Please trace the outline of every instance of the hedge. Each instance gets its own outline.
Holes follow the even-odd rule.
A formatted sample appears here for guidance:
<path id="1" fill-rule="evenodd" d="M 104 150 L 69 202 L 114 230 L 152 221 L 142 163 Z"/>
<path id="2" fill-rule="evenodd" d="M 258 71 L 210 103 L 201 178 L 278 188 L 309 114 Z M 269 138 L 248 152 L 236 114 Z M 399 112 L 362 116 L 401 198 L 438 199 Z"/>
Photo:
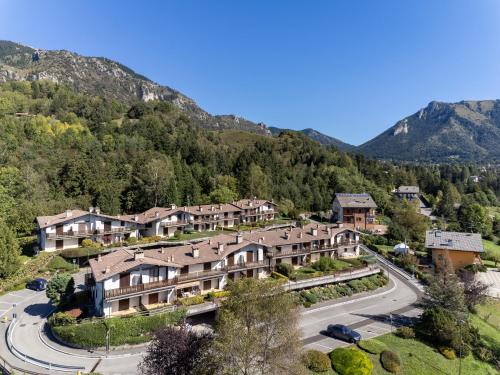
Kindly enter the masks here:
<path id="1" fill-rule="evenodd" d="M 183 306 L 188 306 L 195 305 L 199 304 L 204 303 L 205 297 L 205 296 L 200 294 L 191 297 L 187 297 L 179 299 L 178 300 L 179 303 Z"/>
<path id="2" fill-rule="evenodd" d="M 371 339 L 367 340 L 362 340 L 357 343 L 358 346 L 365 351 L 371 354 L 379 354 L 384 351 L 388 349 L 386 345 L 382 342 L 375 339 Z"/>
<path id="3" fill-rule="evenodd" d="M 89 348 L 104 347 L 106 344 L 106 338 L 107 326 L 110 330 L 110 345 L 115 346 L 129 344 L 137 344 L 150 341 L 152 333 L 162 327 L 177 324 L 185 318 L 185 310 L 177 310 L 177 311 L 148 316 L 119 317 L 113 318 L 91 320 L 83 323 L 51 327 L 53 331 L 62 341 L 83 348 Z"/>
<path id="4" fill-rule="evenodd" d="M 384 369 L 392 373 L 397 373 L 400 371 L 401 367 L 401 360 L 398 354 L 394 352 L 388 350 L 381 352 L 380 359 L 381 363 Z"/>
<path id="5" fill-rule="evenodd" d="M 370 359 L 365 353 L 353 348 L 337 348 L 329 354 L 332 363 L 332 367 L 341 375 L 371 375 L 373 368 L 373 364 Z"/>
<path id="6" fill-rule="evenodd" d="M 52 271 L 61 270 L 70 272 L 76 270 L 78 267 L 73 264 L 68 262 L 62 257 L 58 255 L 57 255 L 48 263 L 47 268 Z"/>
<path id="7" fill-rule="evenodd" d="M 303 360 L 305 367 L 314 372 L 325 372 L 331 369 L 331 363 L 330 358 L 326 354 L 316 350 L 309 350 L 303 355 Z"/>

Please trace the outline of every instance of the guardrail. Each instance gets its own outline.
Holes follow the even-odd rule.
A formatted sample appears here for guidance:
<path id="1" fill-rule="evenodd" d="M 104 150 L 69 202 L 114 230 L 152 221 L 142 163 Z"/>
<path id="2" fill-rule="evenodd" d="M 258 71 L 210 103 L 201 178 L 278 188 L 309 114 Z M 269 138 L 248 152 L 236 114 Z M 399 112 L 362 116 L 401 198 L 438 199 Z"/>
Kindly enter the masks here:
<path id="1" fill-rule="evenodd" d="M 7 345 L 10 352 L 18 358 L 24 362 L 32 364 L 36 366 L 41 367 L 50 371 L 54 370 L 64 372 L 73 372 L 82 371 L 86 368 L 81 366 L 63 365 L 41 360 L 28 355 L 23 353 L 16 348 L 15 347 L 12 342 L 12 337 L 13 331 L 17 323 L 17 319 L 13 319 L 10 324 L 6 332 Z M 35 372 L 30 372 L 23 369 L 16 368 L 16 371 L 20 371 L 24 373 L 39 374 Z"/>

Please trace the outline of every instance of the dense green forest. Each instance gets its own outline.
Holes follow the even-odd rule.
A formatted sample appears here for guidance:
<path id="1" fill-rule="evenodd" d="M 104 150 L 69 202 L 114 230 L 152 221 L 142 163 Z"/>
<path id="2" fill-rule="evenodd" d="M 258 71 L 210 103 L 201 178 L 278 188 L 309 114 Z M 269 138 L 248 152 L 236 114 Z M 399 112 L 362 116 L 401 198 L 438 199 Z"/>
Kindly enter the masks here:
<path id="1" fill-rule="evenodd" d="M 18 237 L 32 233 L 36 215 L 57 213 L 69 208 L 99 206 L 103 212 L 111 214 L 138 212 L 156 205 L 186 205 L 233 200 L 238 198 L 254 196 L 276 200 L 288 214 L 297 210 L 320 211 L 329 210 L 335 192 L 370 192 L 385 215 L 393 217 L 398 209 L 391 200 L 390 192 L 395 186 L 418 184 L 439 215 L 465 228 L 471 223 L 462 223 L 465 209 L 472 210 L 497 205 L 500 194 L 499 168 L 470 165 L 398 165 L 371 160 L 322 146 L 297 132 L 285 132 L 273 137 L 235 131 L 217 132 L 196 127 L 173 105 L 162 101 L 141 102 L 131 106 L 101 97 L 93 97 L 77 93 L 64 86 L 42 81 L 5 83 L 0 85 L 0 214 Z M 496 224 L 490 220 L 485 231 L 491 232 Z M 478 183 L 472 181 L 471 175 L 482 176 Z"/>

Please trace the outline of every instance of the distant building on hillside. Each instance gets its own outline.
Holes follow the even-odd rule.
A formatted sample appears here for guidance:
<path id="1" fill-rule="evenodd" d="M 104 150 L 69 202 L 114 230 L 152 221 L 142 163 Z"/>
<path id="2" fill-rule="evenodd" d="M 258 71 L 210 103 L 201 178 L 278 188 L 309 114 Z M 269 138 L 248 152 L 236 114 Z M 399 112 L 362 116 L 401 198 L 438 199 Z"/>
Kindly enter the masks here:
<path id="1" fill-rule="evenodd" d="M 373 230 L 376 223 L 376 210 L 377 206 L 370 194 L 364 193 L 360 194 L 344 193 L 337 193 L 332 205 L 332 219 L 334 222 L 343 224 L 352 227 L 356 229 Z"/>
<path id="2" fill-rule="evenodd" d="M 427 206 L 422 197 L 418 186 L 400 186 L 392 193 L 401 200 L 405 199 L 410 202 L 418 202 L 420 208 L 426 208 Z"/>
<path id="3" fill-rule="evenodd" d="M 437 268 L 442 267 L 447 260 L 452 269 L 456 271 L 467 265 L 481 262 L 480 255 L 484 250 L 481 235 L 477 233 L 449 232 L 438 230 L 429 230 L 426 233 L 425 247 L 431 250 L 433 263 Z"/>

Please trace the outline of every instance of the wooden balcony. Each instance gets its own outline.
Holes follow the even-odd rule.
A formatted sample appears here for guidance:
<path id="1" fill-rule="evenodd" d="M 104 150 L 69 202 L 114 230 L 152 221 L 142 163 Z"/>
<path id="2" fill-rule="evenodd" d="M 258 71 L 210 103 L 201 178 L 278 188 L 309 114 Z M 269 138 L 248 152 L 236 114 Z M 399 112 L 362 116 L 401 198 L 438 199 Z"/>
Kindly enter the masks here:
<path id="1" fill-rule="evenodd" d="M 180 221 L 162 222 L 161 221 L 160 226 L 163 227 L 168 227 L 181 226 L 185 226 L 190 224 L 190 222 L 185 220 L 178 220 Z"/>
<path id="2" fill-rule="evenodd" d="M 174 279 L 164 280 L 152 282 L 144 284 L 140 284 L 131 286 L 112 289 L 105 291 L 105 299 L 111 299 L 116 297 L 129 295 L 140 294 L 147 291 L 158 290 L 166 288 L 175 286 L 178 281 L 175 277 Z"/>
<path id="3" fill-rule="evenodd" d="M 263 260 L 261 261 L 244 262 L 240 262 L 238 263 L 233 265 L 227 266 L 227 271 L 229 272 L 242 270 L 256 268 L 264 267 L 268 267 L 270 263 L 268 263 Z"/>
<path id="4" fill-rule="evenodd" d="M 213 270 L 207 270 L 196 272 L 189 273 L 185 274 L 182 274 L 177 277 L 177 281 L 180 282 L 203 279 L 218 276 L 226 273 L 228 269 L 224 267 L 219 269 Z"/>
<path id="5" fill-rule="evenodd" d="M 107 230 L 100 229 L 98 230 L 76 231 L 72 231 L 72 230 L 64 232 L 58 233 L 46 233 L 48 239 L 53 239 L 76 238 L 86 238 L 94 236 L 100 236 L 112 234 L 123 233 L 129 233 L 138 229 L 135 227 L 121 227 L 119 228 L 114 228 Z"/>

